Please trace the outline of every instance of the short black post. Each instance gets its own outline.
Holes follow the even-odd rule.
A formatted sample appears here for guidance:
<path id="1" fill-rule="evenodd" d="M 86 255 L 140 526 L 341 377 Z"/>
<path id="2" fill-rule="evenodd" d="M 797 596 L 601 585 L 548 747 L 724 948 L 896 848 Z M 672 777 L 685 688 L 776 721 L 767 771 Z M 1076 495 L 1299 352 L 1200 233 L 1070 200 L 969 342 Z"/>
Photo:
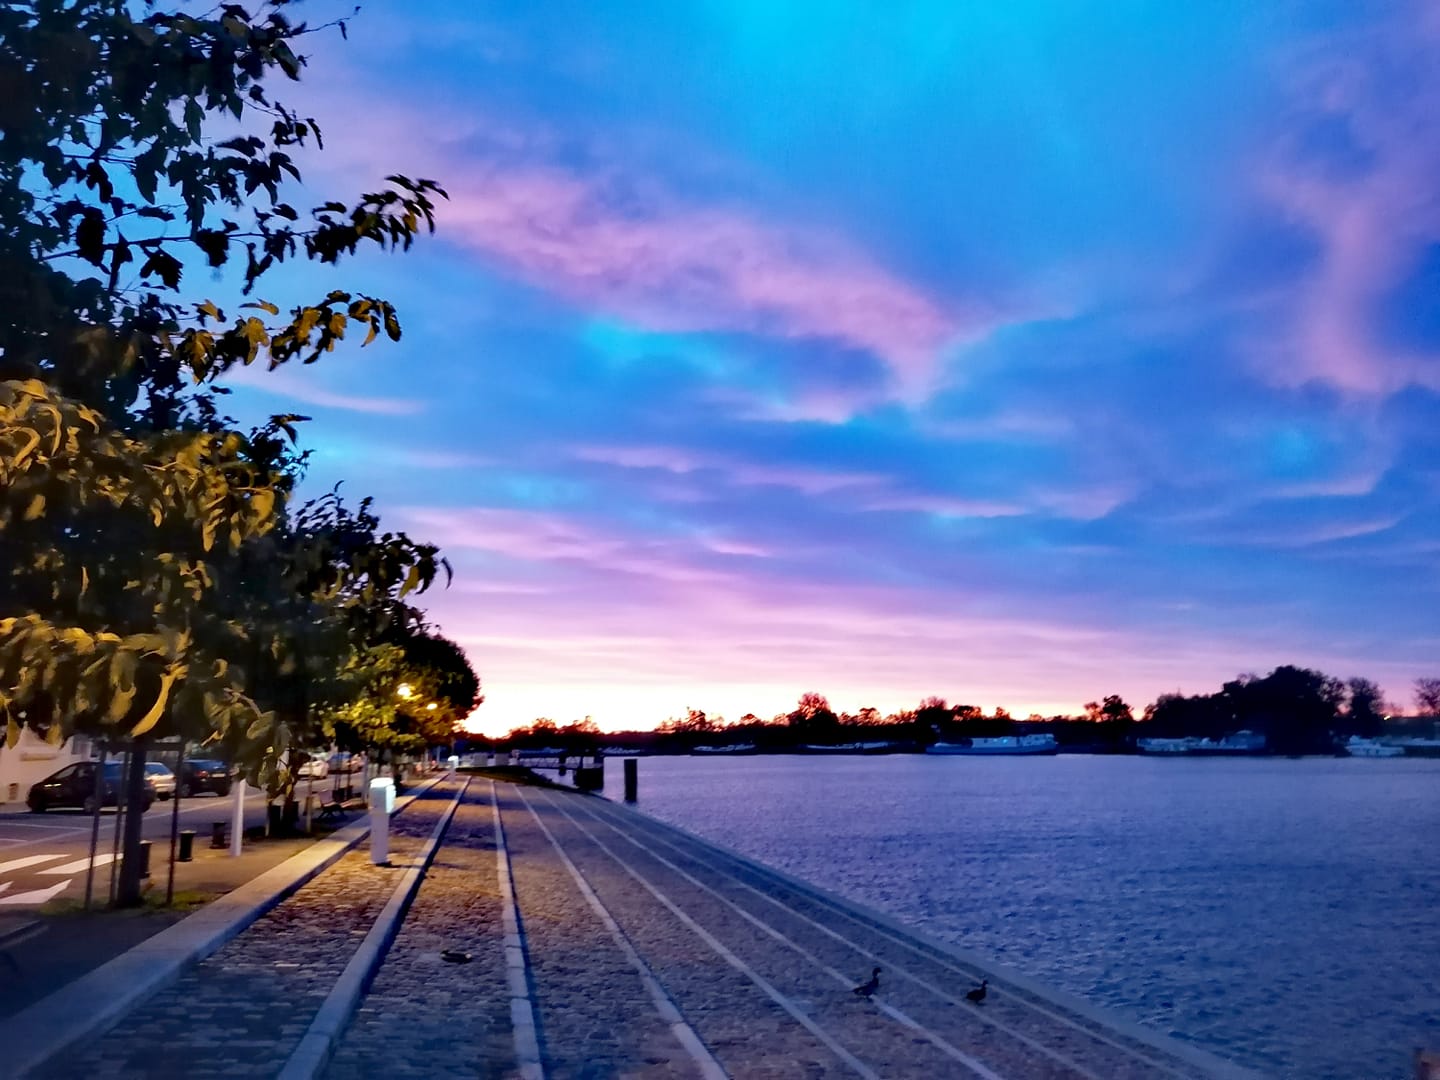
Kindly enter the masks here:
<path id="1" fill-rule="evenodd" d="M 151 877 L 150 867 L 151 841 L 143 840 L 139 844 L 139 869 L 138 878 L 141 880 L 147 880 Z"/>
<path id="2" fill-rule="evenodd" d="M 196 831 L 187 829 L 179 832 L 178 843 L 179 850 L 178 857 L 178 862 L 191 862 L 193 858 L 193 848 Z"/>
<path id="3" fill-rule="evenodd" d="M 638 794 L 638 761 L 632 757 L 624 759 L 624 801 L 629 802 L 636 802 Z"/>
<path id="4" fill-rule="evenodd" d="M 211 849 L 225 849 L 229 846 L 226 834 L 226 822 L 222 821 L 217 821 L 212 823 L 212 828 Z"/>

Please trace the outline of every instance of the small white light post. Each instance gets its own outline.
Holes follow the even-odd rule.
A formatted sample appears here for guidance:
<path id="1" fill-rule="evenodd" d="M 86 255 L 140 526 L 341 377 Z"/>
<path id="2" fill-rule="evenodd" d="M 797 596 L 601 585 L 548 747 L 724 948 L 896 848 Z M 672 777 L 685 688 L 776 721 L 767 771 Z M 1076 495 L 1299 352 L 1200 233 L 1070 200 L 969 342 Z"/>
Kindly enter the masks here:
<path id="1" fill-rule="evenodd" d="M 447 758 L 448 769 L 447 778 L 454 778 L 459 765 L 459 757 L 456 755 L 452 755 Z"/>
<path id="2" fill-rule="evenodd" d="M 229 853 L 233 858 L 241 855 L 245 820 L 246 780 L 242 777 L 237 777 L 234 782 L 233 790 L 232 822 Z"/>
<path id="3" fill-rule="evenodd" d="M 395 787 L 393 779 L 389 777 L 377 777 L 371 781 L 369 786 L 371 853 L 372 863 L 385 866 L 388 862 L 388 841 L 389 819 L 394 807 L 395 795 Z"/>

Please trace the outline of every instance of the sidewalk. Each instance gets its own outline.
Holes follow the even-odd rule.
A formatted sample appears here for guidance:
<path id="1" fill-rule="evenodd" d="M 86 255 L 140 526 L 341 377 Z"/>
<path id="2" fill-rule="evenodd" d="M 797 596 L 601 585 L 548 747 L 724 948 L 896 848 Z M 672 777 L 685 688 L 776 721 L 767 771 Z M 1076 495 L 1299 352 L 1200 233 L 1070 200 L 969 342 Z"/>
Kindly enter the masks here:
<path id="1" fill-rule="evenodd" d="M 58 1080 L 79 1076 L 216 1075 L 274 1076 L 282 1067 L 388 897 L 395 879 L 420 847 L 457 788 L 442 781 L 392 820 L 390 866 L 374 866 L 364 846 L 347 854 L 212 955 L 184 971 L 179 978 L 140 1004 L 103 1036 L 71 1048 L 33 1075 Z"/>

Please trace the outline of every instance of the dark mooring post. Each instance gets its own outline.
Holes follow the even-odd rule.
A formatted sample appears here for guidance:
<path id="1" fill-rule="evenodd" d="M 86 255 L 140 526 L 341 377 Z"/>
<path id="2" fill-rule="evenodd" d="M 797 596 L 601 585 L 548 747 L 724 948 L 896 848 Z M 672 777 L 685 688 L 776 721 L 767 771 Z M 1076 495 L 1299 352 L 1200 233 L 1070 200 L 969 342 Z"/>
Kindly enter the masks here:
<path id="1" fill-rule="evenodd" d="M 638 789 L 638 760 L 632 757 L 623 759 L 624 775 L 624 801 L 633 802 L 637 801 Z"/>

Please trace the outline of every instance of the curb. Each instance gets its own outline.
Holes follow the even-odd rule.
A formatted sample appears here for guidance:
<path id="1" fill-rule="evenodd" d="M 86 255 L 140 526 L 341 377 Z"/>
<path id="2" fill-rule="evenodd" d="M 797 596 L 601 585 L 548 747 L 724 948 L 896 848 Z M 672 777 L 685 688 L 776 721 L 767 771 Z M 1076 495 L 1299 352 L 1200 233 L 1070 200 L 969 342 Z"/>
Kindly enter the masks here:
<path id="1" fill-rule="evenodd" d="M 413 898 L 470 783 L 468 778 L 440 818 L 413 865 L 406 869 L 382 911 L 339 977 L 295 1049 L 278 1075 L 278 1080 L 311 1080 L 324 1070 L 339 1039 L 347 1027 L 362 997 L 383 961 Z"/>
<path id="2" fill-rule="evenodd" d="M 6 1048 L 8 1076 L 25 1077 L 80 1039 L 98 1037 L 146 998 L 176 977 L 183 967 L 208 957 L 355 847 L 369 832 L 368 816 L 347 825 L 169 927 L 0 1022 L 0 1045 Z M 398 813 L 440 781 L 443 773 L 396 802 Z"/>

